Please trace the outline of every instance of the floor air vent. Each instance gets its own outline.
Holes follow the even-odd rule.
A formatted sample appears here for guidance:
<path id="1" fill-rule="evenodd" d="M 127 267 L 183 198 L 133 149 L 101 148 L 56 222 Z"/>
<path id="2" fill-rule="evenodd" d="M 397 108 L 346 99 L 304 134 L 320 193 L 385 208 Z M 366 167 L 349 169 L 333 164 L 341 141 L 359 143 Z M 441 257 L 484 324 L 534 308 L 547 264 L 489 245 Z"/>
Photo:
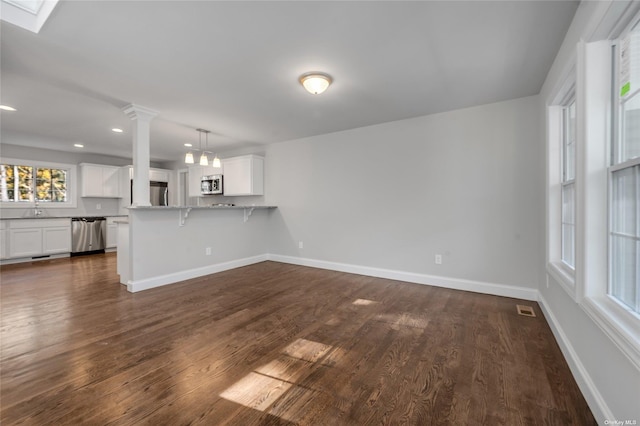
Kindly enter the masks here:
<path id="1" fill-rule="evenodd" d="M 536 317 L 535 313 L 532 307 L 524 305 L 517 305 L 517 310 L 519 315 L 527 316 L 532 317 Z"/>

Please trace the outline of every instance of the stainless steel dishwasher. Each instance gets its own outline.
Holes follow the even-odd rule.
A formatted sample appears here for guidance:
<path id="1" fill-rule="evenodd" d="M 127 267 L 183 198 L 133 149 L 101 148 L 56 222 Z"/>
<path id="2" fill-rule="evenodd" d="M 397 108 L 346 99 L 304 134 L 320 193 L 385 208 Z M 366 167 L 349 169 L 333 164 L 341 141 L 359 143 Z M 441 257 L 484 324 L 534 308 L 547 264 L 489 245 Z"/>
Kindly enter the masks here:
<path id="1" fill-rule="evenodd" d="M 103 253 L 105 248 L 106 243 L 105 239 L 106 235 L 106 217 L 77 217 L 72 219 L 72 250 L 71 255 L 87 254 L 92 253 Z"/>

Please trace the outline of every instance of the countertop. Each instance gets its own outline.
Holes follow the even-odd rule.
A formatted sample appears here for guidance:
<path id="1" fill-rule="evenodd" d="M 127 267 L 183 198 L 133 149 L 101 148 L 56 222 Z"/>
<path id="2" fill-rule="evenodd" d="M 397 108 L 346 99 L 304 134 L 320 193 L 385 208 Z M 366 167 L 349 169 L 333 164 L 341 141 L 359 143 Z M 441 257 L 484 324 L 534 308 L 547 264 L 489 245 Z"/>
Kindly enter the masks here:
<path id="1" fill-rule="evenodd" d="M 108 218 L 119 217 L 128 217 L 125 215 L 89 215 L 55 216 L 48 216 L 35 216 L 13 217 L 0 217 L 0 220 L 10 220 L 33 219 L 60 219 L 83 218 L 95 218 L 104 217 Z"/>
<path id="2" fill-rule="evenodd" d="M 232 206 L 220 205 L 213 205 L 211 206 L 142 206 L 128 207 L 128 209 L 133 210 L 176 210 L 193 209 L 191 210 L 200 209 L 206 209 L 210 210 L 215 209 L 270 209 L 277 208 L 277 206 L 259 205 L 236 205 Z"/>

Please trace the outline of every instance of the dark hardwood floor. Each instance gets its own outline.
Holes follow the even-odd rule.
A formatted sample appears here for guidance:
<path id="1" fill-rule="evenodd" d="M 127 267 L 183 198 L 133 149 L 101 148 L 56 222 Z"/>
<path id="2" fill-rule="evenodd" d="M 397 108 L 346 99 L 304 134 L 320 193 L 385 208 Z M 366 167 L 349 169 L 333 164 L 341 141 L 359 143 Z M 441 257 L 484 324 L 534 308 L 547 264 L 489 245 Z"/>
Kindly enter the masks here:
<path id="1" fill-rule="evenodd" d="M 536 303 L 270 262 L 266 262 L 131 295 L 117 282 L 115 254 L 107 254 L 1 267 L 0 271 L 1 321 L 0 419 L 2 424 L 174 425 L 187 424 L 225 425 L 294 424 L 308 425 L 429 424 L 474 425 L 589 425 L 596 424 Z M 515 304 L 533 305 L 537 318 L 518 316 Z"/>

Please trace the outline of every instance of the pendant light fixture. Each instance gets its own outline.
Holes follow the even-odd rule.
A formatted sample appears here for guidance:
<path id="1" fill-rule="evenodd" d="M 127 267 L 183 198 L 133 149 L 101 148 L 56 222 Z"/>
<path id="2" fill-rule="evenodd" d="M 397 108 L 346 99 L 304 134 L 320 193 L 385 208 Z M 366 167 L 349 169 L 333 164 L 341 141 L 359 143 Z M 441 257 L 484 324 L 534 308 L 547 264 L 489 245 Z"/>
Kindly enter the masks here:
<path id="1" fill-rule="evenodd" d="M 301 77 L 300 75 L 299 81 L 306 90 L 310 93 L 315 95 L 323 93 L 329 86 L 332 82 L 332 78 L 328 74 L 320 72 L 311 72 L 303 74 Z"/>
<path id="2" fill-rule="evenodd" d="M 208 159 L 206 155 L 206 152 L 202 150 L 201 137 L 202 133 L 208 134 L 209 133 L 207 130 L 201 129 L 196 129 L 199 133 L 199 145 L 200 149 L 202 152 L 199 163 L 202 166 L 208 166 Z"/>
<path id="3" fill-rule="evenodd" d="M 207 155 L 208 151 L 208 135 L 211 131 L 200 128 L 195 130 L 199 132 L 199 147 L 194 151 L 200 151 L 201 153 L 199 160 L 199 164 L 202 166 L 208 166 L 209 164 Z M 185 156 L 185 160 L 184 160 L 186 164 L 194 164 L 194 155 L 192 151 L 188 151 Z M 216 156 L 212 160 L 213 167 L 220 168 L 221 166 L 221 160 Z M 205 150 L 202 149 L 202 136 L 203 132 L 205 135 Z M 185 144 L 185 146 L 191 147 L 191 144 Z"/>

